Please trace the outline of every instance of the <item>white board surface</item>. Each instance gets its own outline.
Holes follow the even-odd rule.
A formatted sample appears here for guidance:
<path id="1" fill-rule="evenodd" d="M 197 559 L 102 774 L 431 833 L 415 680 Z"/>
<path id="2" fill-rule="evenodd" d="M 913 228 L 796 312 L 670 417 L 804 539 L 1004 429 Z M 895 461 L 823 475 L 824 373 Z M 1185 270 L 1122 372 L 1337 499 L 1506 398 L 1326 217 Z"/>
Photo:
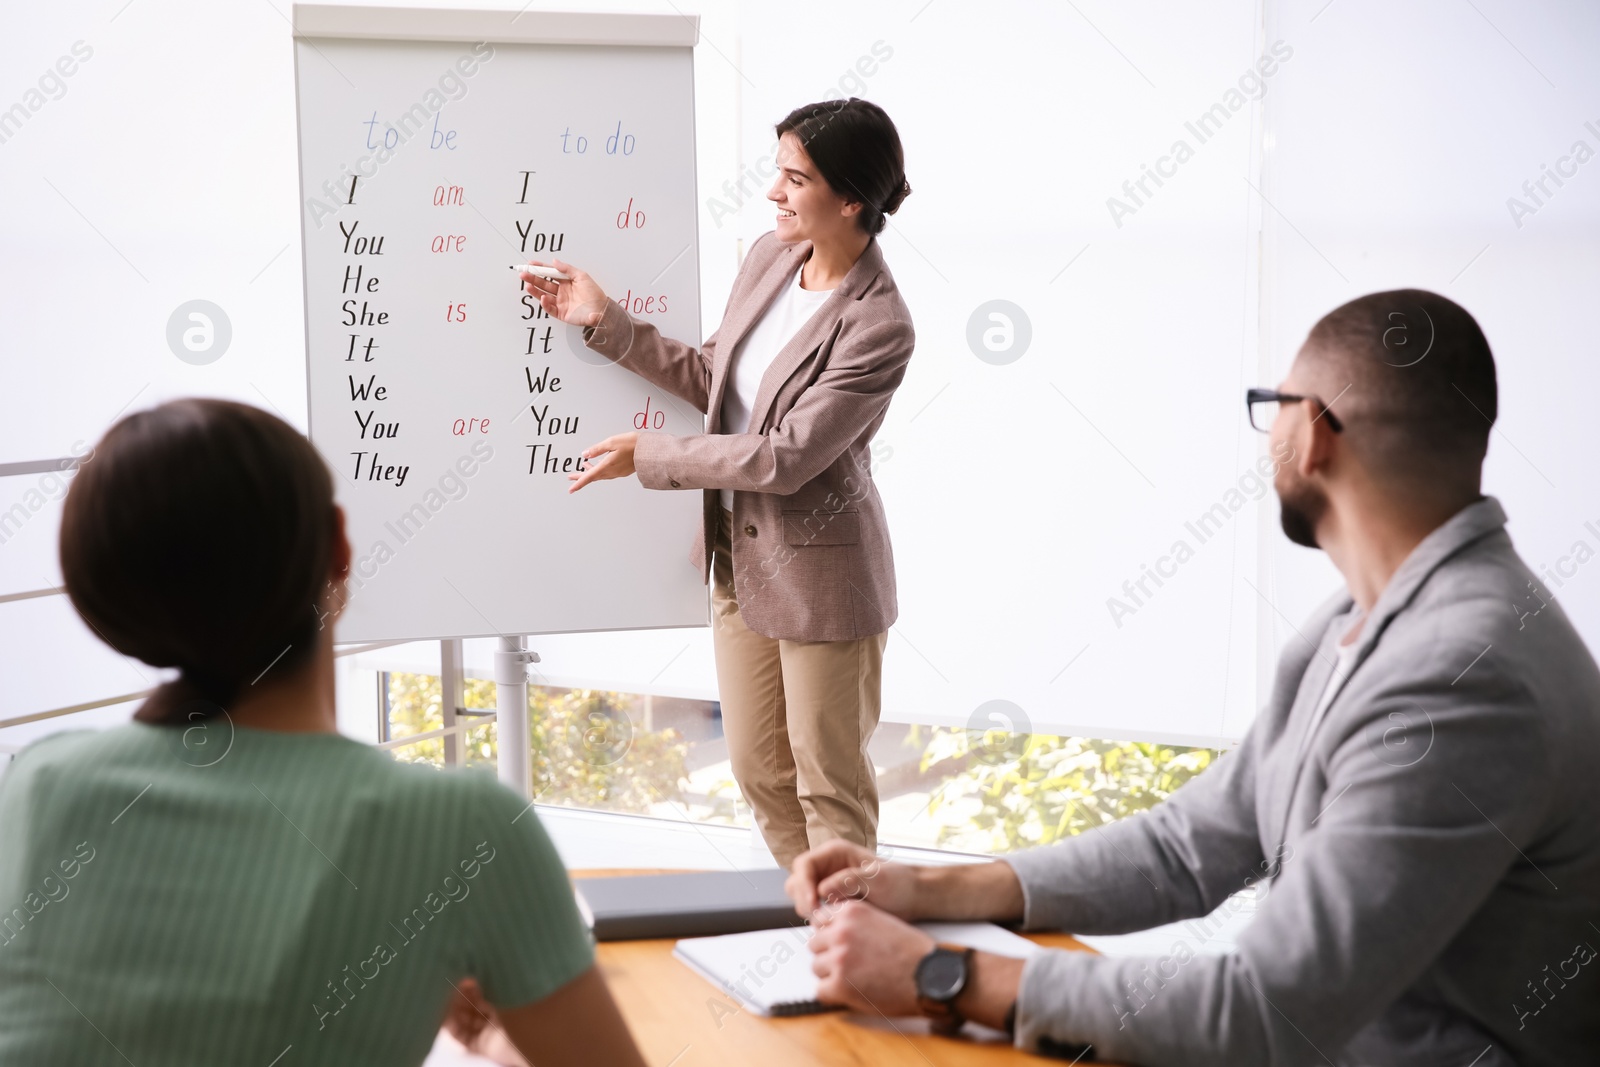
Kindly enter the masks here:
<path id="1" fill-rule="evenodd" d="M 616 31 L 618 44 L 536 44 L 541 15 L 505 25 L 510 40 L 403 39 L 406 31 L 445 37 L 462 13 L 298 7 L 295 13 L 310 436 L 332 469 L 355 553 L 350 600 L 338 627 L 340 641 L 440 638 L 706 625 L 706 591 L 688 558 L 702 495 L 649 491 L 632 479 L 598 482 L 570 495 L 568 477 L 587 445 L 634 428 L 676 434 L 702 432 L 699 412 L 582 347 L 579 330 L 545 317 L 508 265 L 557 257 L 593 274 L 609 294 L 674 338 L 699 344 L 692 48 L 628 42 L 662 40 L 650 16 L 560 28 L 559 40 L 588 40 Z M 319 25 L 335 36 L 306 36 Z"/>

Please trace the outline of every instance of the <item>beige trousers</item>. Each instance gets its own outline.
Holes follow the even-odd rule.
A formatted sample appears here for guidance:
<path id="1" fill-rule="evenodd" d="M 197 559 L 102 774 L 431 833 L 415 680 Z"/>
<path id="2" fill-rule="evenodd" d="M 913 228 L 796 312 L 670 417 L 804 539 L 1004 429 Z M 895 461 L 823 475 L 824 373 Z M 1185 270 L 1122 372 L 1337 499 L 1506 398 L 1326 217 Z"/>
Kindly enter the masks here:
<path id="1" fill-rule="evenodd" d="M 843 838 L 875 849 L 879 802 L 874 770 L 866 751 L 880 716 L 881 663 L 888 632 L 848 641 L 798 641 L 769 638 L 747 629 L 740 615 L 731 567 L 732 512 L 723 508 L 714 550 L 712 603 L 714 647 L 724 727 L 734 776 L 770 851 L 785 869 L 799 854 L 830 839 Z"/>

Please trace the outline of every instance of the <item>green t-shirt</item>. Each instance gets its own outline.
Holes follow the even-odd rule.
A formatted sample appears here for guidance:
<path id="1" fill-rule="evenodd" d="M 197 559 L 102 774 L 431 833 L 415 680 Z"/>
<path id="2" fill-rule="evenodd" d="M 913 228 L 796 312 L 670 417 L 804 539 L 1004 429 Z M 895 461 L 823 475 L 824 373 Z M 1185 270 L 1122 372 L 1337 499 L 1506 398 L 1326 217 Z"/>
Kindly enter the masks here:
<path id="1" fill-rule="evenodd" d="M 187 728 L 133 724 L 100 732 L 59 734 L 25 749 L 0 781 L 0 1066 L 197 1065 L 419 1064 L 428 1053 L 456 981 L 474 975 L 497 1006 L 519 1006 L 540 999 L 591 967 L 594 955 L 559 858 L 530 805 L 482 771 L 445 771 L 397 763 L 387 754 L 341 736 L 249 730 L 223 721 Z"/>

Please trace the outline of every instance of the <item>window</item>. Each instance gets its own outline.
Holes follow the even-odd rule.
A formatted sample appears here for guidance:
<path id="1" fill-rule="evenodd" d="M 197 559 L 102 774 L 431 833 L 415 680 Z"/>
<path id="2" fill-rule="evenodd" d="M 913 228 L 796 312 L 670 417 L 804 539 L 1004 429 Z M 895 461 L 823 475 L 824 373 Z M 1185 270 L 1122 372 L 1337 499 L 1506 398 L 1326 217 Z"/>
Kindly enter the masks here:
<path id="1" fill-rule="evenodd" d="M 1210 764 L 1219 753 L 1211 749 L 884 722 L 870 745 L 880 795 L 879 839 L 886 844 L 993 854 L 1054 841 L 1151 807 Z M 752 823 L 729 765 L 719 705 L 713 701 L 596 689 L 530 686 L 528 702 L 535 798 L 540 804 L 747 827 Z M 495 764 L 499 741 L 493 724 L 462 719 L 458 734 L 445 735 L 442 677 L 413 671 L 377 671 L 385 743 L 398 758 L 428 763 Z M 493 713 L 496 697 L 493 681 L 468 677 L 463 684 L 461 710 Z"/>

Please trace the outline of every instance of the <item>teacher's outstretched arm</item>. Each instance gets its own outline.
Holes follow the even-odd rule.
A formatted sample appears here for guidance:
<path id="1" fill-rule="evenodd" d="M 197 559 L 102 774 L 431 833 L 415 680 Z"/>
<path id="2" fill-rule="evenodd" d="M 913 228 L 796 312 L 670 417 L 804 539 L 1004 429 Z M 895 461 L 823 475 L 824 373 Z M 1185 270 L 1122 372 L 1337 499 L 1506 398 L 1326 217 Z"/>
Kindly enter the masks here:
<path id="1" fill-rule="evenodd" d="M 879 420 L 904 376 L 914 345 L 914 331 L 909 320 L 886 320 L 858 330 L 834 348 L 824 368 L 769 433 L 679 435 L 629 432 L 610 437 L 584 450 L 586 469 L 569 475 L 571 493 L 593 481 L 637 474 L 646 489 L 726 488 L 788 496 L 819 475 Z"/>
<path id="2" fill-rule="evenodd" d="M 553 267 L 571 276 L 570 282 L 523 275 L 525 291 L 539 299 L 546 314 L 585 329 L 585 342 L 594 350 L 689 403 L 702 413 L 707 413 L 716 333 L 699 348 L 662 336 L 652 325 L 634 318 L 608 296 L 591 275 L 559 260 L 548 263 L 533 261 L 533 265 Z"/>

